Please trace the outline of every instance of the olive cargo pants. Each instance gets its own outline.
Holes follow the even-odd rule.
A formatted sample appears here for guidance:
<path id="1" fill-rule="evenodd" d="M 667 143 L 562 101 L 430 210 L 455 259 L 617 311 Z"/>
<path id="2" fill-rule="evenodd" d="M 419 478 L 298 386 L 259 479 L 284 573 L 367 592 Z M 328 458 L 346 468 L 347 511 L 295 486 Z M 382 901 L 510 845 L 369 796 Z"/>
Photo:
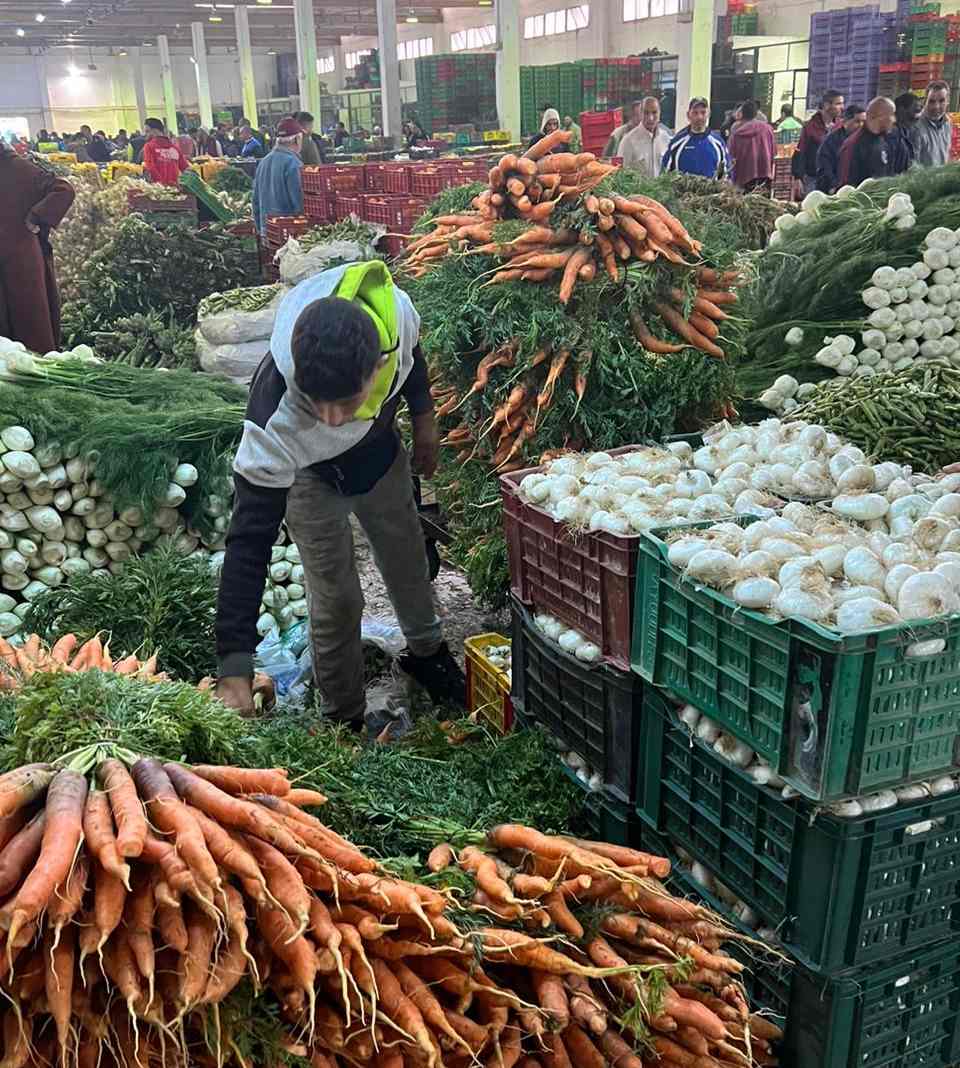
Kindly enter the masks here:
<path id="1" fill-rule="evenodd" d="M 342 721 L 362 721 L 365 708 L 364 669 L 361 628 L 364 600 L 355 562 L 351 514 L 355 515 L 368 540 L 410 652 L 417 656 L 431 656 L 442 644 L 442 631 L 433 598 L 423 535 L 415 504 L 409 459 L 402 446 L 392 466 L 368 493 L 346 497 L 308 471 L 299 472 L 288 496 L 286 522 L 300 551 L 308 601 L 314 678 L 330 716 Z"/>

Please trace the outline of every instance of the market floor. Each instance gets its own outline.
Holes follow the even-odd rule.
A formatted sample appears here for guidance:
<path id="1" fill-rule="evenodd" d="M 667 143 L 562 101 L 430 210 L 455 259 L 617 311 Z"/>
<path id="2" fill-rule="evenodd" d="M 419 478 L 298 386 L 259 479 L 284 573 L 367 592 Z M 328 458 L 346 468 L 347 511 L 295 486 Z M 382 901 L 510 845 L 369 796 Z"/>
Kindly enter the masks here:
<path id="1" fill-rule="evenodd" d="M 434 583 L 434 591 L 438 612 L 443 622 L 446 639 L 451 650 L 462 664 L 464 639 L 473 635 L 493 631 L 509 636 L 509 618 L 507 614 L 492 613 L 479 607 L 475 602 L 468 583 L 462 573 L 444 563 Z M 373 560 L 370 546 L 358 525 L 354 523 L 354 533 L 356 564 L 366 604 L 365 615 L 380 616 L 386 621 L 395 622 L 395 616 L 380 575 Z"/>

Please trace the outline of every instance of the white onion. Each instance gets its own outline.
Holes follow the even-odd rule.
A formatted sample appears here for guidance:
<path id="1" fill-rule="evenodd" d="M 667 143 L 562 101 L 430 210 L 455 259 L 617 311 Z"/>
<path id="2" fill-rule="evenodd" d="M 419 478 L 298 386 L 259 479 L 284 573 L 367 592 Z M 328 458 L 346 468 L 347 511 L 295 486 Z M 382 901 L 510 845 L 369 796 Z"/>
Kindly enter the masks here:
<path id="1" fill-rule="evenodd" d="M 957 595 L 953 590 L 944 575 L 931 572 L 921 572 L 906 579 L 899 590 L 897 606 L 901 615 L 905 620 L 933 618 L 955 612 L 960 606 Z"/>
<path id="2" fill-rule="evenodd" d="M 844 558 L 843 573 L 848 582 L 854 585 L 872 586 L 879 590 L 883 589 L 886 576 L 886 571 L 877 556 L 864 546 L 858 546 L 849 550 Z"/>
<path id="3" fill-rule="evenodd" d="M 872 597 L 863 597 L 846 602 L 839 607 L 836 617 L 836 628 L 843 633 L 859 633 L 864 631 L 894 624 L 900 621 L 900 616 L 893 607 Z"/>
<path id="4" fill-rule="evenodd" d="M 753 609 L 766 609 L 772 606 L 780 592 L 781 587 L 777 581 L 769 577 L 758 576 L 742 579 L 735 584 L 732 594 L 733 600 L 741 606 Z"/>

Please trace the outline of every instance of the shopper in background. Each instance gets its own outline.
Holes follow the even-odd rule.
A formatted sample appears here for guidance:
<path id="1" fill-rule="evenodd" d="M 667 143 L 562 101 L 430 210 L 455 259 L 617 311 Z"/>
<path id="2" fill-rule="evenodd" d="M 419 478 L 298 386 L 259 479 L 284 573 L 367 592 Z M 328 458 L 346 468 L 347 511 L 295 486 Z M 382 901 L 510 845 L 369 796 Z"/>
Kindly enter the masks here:
<path id="1" fill-rule="evenodd" d="M 820 145 L 839 119 L 844 109 L 844 95 L 836 90 L 827 90 L 822 96 L 819 109 L 803 126 L 800 138 L 791 161 L 791 171 L 793 179 L 793 195 L 795 200 L 799 201 L 816 186 L 816 160 Z"/>
<path id="2" fill-rule="evenodd" d="M 563 129 L 571 132 L 571 138 L 567 146 L 569 151 L 578 154 L 582 151 L 582 131 L 580 126 L 575 122 L 571 116 L 567 115 L 563 119 L 561 124 Z"/>
<path id="3" fill-rule="evenodd" d="M 146 134 L 139 131 L 134 131 L 130 139 L 130 161 L 136 164 L 142 164 L 144 147 L 147 139 Z"/>
<path id="4" fill-rule="evenodd" d="M 605 158 L 609 158 L 620 155 L 620 146 L 623 139 L 626 135 L 642 123 L 643 101 L 639 100 L 631 104 L 629 119 L 626 123 L 614 129 L 609 138 L 602 154 Z"/>
<path id="5" fill-rule="evenodd" d="M 220 143 L 214 133 L 209 132 L 202 128 L 199 128 L 197 134 L 197 143 L 198 155 L 213 158 L 220 158 L 222 155 L 222 148 Z"/>
<path id="6" fill-rule="evenodd" d="M 773 174 L 773 163 L 776 152 L 776 147 L 773 129 L 767 121 L 759 117 L 756 101 L 747 100 L 740 107 L 741 119 L 731 134 L 728 149 L 732 163 L 734 183 L 744 192 L 762 191 L 769 194 L 772 188 Z"/>
<path id="7" fill-rule="evenodd" d="M 893 134 L 901 143 L 903 148 L 908 154 L 911 165 L 915 159 L 915 149 L 913 139 L 914 131 L 922 110 L 922 103 L 912 91 L 906 91 L 894 99 L 896 126 Z"/>
<path id="8" fill-rule="evenodd" d="M 180 173 L 188 169 L 188 163 L 178 144 L 166 135 L 162 121 L 155 118 L 148 118 L 145 123 L 147 139 L 143 149 L 143 169 L 150 179 L 158 183 L 174 187 L 178 185 Z"/>
<path id="9" fill-rule="evenodd" d="M 303 136 L 302 129 L 294 118 L 284 118 L 278 126 L 276 142 L 274 147 L 258 166 L 254 180 L 252 204 L 253 217 L 258 234 L 266 234 L 267 216 L 303 214 L 303 193 L 301 179 L 302 161 L 300 156 Z"/>
<path id="10" fill-rule="evenodd" d="M 54 272 L 49 233 L 65 216 L 73 203 L 75 192 L 72 184 L 19 157 L 0 137 L 0 335 L 22 343 L 30 350 L 42 354 L 58 349 L 60 342 L 59 298 Z"/>
<path id="11" fill-rule="evenodd" d="M 660 122 L 661 113 L 659 101 L 654 97 L 645 97 L 641 103 L 641 123 L 622 137 L 619 147 L 619 155 L 623 158 L 623 168 L 638 171 L 652 178 L 657 177 L 661 169 L 661 162 L 670 144 L 672 132 Z"/>
<path id="12" fill-rule="evenodd" d="M 193 159 L 198 153 L 198 146 L 197 142 L 198 128 L 192 127 L 185 133 L 176 138 L 179 147 L 184 156 L 188 161 Z"/>
<path id="13" fill-rule="evenodd" d="M 560 117 L 558 111 L 553 108 L 547 108 L 543 113 L 541 124 L 540 131 L 531 138 L 528 147 L 531 147 L 538 142 L 544 137 L 554 132 L 560 128 Z M 562 144 L 555 147 L 551 152 L 569 152 L 568 145 Z"/>
<path id="14" fill-rule="evenodd" d="M 902 173 L 908 169 L 911 159 L 904 140 L 898 136 L 895 126 L 896 109 L 893 101 L 882 97 L 877 97 L 869 103 L 863 125 L 845 139 L 839 151 L 837 181 L 837 187 L 847 185 L 858 186 L 864 179 L 890 177 Z"/>
<path id="15" fill-rule="evenodd" d="M 303 132 L 301 151 L 301 160 L 305 166 L 316 166 L 324 163 L 324 153 L 320 140 L 313 132 L 314 119 L 313 115 L 305 111 L 300 111 L 293 115 L 294 120 L 298 123 Z"/>
<path id="16" fill-rule="evenodd" d="M 835 192 L 839 185 L 837 180 L 840 148 L 848 136 L 860 129 L 865 120 L 865 108 L 858 104 L 849 104 L 844 111 L 842 121 L 830 132 L 821 145 L 817 155 L 817 166 L 816 189 L 829 193 Z"/>
<path id="17" fill-rule="evenodd" d="M 266 155 L 261 141 L 256 138 L 250 127 L 245 125 L 239 129 L 238 137 L 240 146 L 240 151 L 239 155 L 243 158 L 251 158 L 262 159 Z"/>
<path id="18" fill-rule="evenodd" d="M 780 116 L 774 124 L 774 129 L 778 131 L 791 131 L 802 130 L 803 124 L 795 118 L 793 105 L 788 103 L 781 106 L 781 112 Z"/>
<path id="19" fill-rule="evenodd" d="M 727 178 L 730 172 L 730 162 L 726 146 L 719 134 L 709 130 L 710 105 L 706 98 L 696 97 L 690 101 L 687 114 L 688 125 L 676 133 L 670 142 L 661 162 L 661 170 L 688 173 L 719 180 Z"/>
<path id="20" fill-rule="evenodd" d="M 101 130 L 96 132 L 87 146 L 87 152 L 90 162 L 97 163 L 107 163 L 112 159 L 113 151 L 108 141 L 107 141 L 105 132 Z"/>
<path id="21" fill-rule="evenodd" d="M 333 141 L 335 148 L 340 148 L 350 135 L 343 122 L 338 121 L 333 132 Z"/>
<path id="22" fill-rule="evenodd" d="M 922 110 L 908 135 L 914 149 L 914 159 L 921 166 L 940 166 L 949 162 L 952 137 L 952 125 L 947 114 L 950 98 L 950 87 L 945 81 L 935 80 L 928 84 Z"/>

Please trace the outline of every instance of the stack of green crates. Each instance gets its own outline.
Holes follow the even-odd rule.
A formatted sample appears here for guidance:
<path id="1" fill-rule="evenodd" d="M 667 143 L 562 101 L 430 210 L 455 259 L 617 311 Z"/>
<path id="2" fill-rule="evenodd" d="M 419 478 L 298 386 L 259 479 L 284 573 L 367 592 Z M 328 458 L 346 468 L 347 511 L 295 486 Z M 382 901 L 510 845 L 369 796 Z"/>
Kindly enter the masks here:
<path id="1" fill-rule="evenodd" d="M 757 35 L 759 26 L 759 15 L 755 12 L 745 14 L 731 16 L 731 33 L 735 35 Z"/>
<path id="2" fill-rule="evenodd" d="M 697 895 L 750 938 L 776 939 L 788 962 L 766 959 L 749 944 L 752 1000 L 787 1021 L 779 1063 L 785 1068 L 944 1068 L 960 1064 L 960 805 L 955 754 L 960 737 L 960 621 L 930 621 L 849 636 L 795 620 L 778 621 L 738 607 L 728 597 L 685 580 L 667 558 L 670 530 L 657 530 L 639 539 L 632 662 L 645 684 L 640 718 L 636 804 L 642 847 L 670 858 L 675 870 L 674 892 Z M 747 745 L 780 779 L 770 786 L 721 756 L 713 744 L 719 731 Z M 897 796 L 895 805 L 834 809 L 835 801 L 895 790 L 918 779 L 938 786 Z M 684 701 L 703 714 L 693 733 L 678 717 Z M 941 651 L 916 657 L 912 643 L 936 635 Z M 733 914 L 732 899 L 746 906 Z M 752 913 L 748 931 L 741 919 Z"/>
<path id="3" fill-rule="evenodd" d="M 424 57 L 414 61 L 417 87 L 417 116 L 422 126 L 429 132 L 448 131 L 454 127 L 470 123 L 484 124 L 497 121 L 495 90 L 495 55 L 491 53 L 454 54 Z"/>
<path id="4" fill-rule="evenodd" d="M 534 67 L 520 67 L 521 124 L 523 136 L 531 136 L 539 126 L 540 118 L 537 108 L 535 86 Z"/>
<path id="5" fill-rule="evenodd" d="M 568 115 L 576 118 L 583 109 L 582 72 L 576 63 L 562 63 L 558 68 L 559 87 L 556 105 L 561 117 Z"/>

